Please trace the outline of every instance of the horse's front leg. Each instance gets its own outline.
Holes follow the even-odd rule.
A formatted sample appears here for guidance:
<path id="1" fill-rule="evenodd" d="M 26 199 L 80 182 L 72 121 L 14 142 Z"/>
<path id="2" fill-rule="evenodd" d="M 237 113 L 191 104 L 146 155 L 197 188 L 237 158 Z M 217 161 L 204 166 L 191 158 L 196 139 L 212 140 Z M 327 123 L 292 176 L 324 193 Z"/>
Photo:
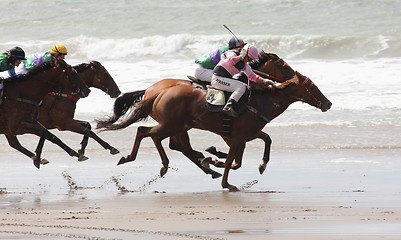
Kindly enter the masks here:
<path id="1" fill-rule="evenodd" d="M 57 137 L 37 122 L 32 122 L 34 123 L 28 122 L 24 122 L 20 124 L 23 125 L 23 128 L 26 129 L 27 133 L 35 134 L 36 135 L 42 138 L 42 137 L 48 140 L 57 145 L 61 148 L 71 156 L 79 157 L 78 158 L 79 161 L 84 161 L 88 159 L 86 156 L 78 154 L 78 153 L 69 147 Z M 40 145 L 39 147 L 38 145 L 37 150 L 40 149 Z"/>
<path id="2" fill-rule="evenodd" d="M 260 174 L 263 174 L 266 168 L 270 158 L 270 153 L 272 141 L 269 135 L 266 133 L 262 131 L 260 131 L 258 138 L 262 139 L 265 143 L 265 148 L 263 156 L 263 163 L 259 165 L 259 170 Z"/>
<path id="3" fill-rule="evenodd" d="M 183 154 L 188 158 L 206 174 L 211 174 L 213 179 L 223 176 L 221 174 L 211 169 L 208 165 L 212 161 L 210 157 L 206 159 L 203 153 L 197 151 L 193 149 L 190 143 L 188 134 L 185 130 L 185 132 L 179 135 L 173 136 L 170 137 L 170 143 L 169 145 L 170 149 L 176 150 L 181 152 Z M 204 165 L 206 162 L 207 166 Z"/>
<path id="4" fill-rule="evenodd" d="M 244 148 L 238 150 L 238 151 L 235 157 L 235 164 L 234 162 L 231 166 L 231 169 L 235 170 L 239 169 L 242 165 L 243 153 L 244 153 L 245 145 Z"/>
<path id="5" fill-rule="evenodd" d="M 91 125 L 87 122 L 83 121 L 75 120 L 77 124 L 77 127 L 72 130 L 71 131 L 79 133 L 84 135 L 83 139 L 81 143 L 81 149 L 77 152 L 84 155 L 85 151 L 85 150 L 87 146 L 89 138 L 93 139 L 101 145 L 104 149 L 108 149 L 112 155 L 114 155 L 120 153 L 120 151 L 113 147 L 109 144 L 96 135 L 91 129 Z"/>
<path id="6" fill-rule="evenodd" d="M 227 188 L 231 191 L 239 191 L 239 189 L 235 186 L 228 183 L 228 178 L 229 172 L 232 167 L 233 162 L 236 157 L 239 157 L 239 153 L 243 153 L 245 147 L 245 143 L 241 143 L 235 144 L 231 143 L 230 148 L 225 164 L 225 168 L 222 181 L 222 186 L 223 188 Z M 241 158 L 242 160 L 242 155 Z"/>

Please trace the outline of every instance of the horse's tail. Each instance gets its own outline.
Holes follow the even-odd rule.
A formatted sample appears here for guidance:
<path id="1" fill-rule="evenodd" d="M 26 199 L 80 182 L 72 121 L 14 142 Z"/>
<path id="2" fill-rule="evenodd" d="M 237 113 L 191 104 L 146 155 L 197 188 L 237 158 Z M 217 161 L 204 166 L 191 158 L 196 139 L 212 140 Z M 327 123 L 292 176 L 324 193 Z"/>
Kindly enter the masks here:
<path id="1" fill-rule="evenodd" d="M 114 103 L 113 112 L 113 116 L 107 119 L 101 120 L 96 120 L 97 124 L 97 128 L 108 128 L 118 120 L 124 115 L 125 115 L 130 108 L 135 104 L 139 102 L 143 97 L 145 93 L 145 90 L 140 90 L 138 91 L 137 91 L 125 93 L 121 96 L 116 99 Z"/>

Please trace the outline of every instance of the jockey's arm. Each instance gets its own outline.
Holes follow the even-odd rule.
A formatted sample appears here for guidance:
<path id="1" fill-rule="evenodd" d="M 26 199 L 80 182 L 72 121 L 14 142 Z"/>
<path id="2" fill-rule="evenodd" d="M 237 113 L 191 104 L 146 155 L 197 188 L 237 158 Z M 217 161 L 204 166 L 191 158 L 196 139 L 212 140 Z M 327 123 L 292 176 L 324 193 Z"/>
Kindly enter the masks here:
<path id="1" fill-rule="evenodd" d="M 262 86 L 262 88 L 266 88 L 273 89 L 275 88 L 274 82 L 270 80 L 266 79 L 263 78 L 258 75 L 252 71 L 251 67 L 247 64 L 245 71 L 250 81 Z"/>

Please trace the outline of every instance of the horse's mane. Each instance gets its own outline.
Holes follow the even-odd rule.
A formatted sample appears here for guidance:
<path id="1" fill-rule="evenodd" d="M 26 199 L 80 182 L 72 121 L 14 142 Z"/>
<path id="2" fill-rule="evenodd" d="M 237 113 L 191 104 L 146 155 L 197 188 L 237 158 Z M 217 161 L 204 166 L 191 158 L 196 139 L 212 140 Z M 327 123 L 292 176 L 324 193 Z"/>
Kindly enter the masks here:
<path id="1" fill-rule="evenodd" d="M 82 63 L 72 67 L 79 73 L 83 72 L 84 71 L 88 68 L 92 66 L 93 65 L 91 63 L 93 63 L 96 65 L 100 66 L 99 67 L 103 66 L 97 61 L 90 61 L 92 62 L 90 63 L 89 64 L 87 63 Z"/>
<path id="2" fill-rule="evenodd" d="M 54 61 L 48 60 L 50 61 L 45 61 L 34 67 L 28 70 L 29 71 L 25 74 L 30 76 L 35 75 L 51 68 L 55 66 L 55 65 Z"/>
<path id="3" fill-rule="evenodd" d="M 75 66 L 72 67 L 79 73 L 83 72 L 85 70 L 89 67 L 90 67 L 90 64 L 86 63 L 83 63 L 79 64 Z"/>
<path id="4" fill-rule="evenodd" d="M 55 66 L 54 62 L 52 61 L 44 61 L 38 65 L 28 70 L 29 71 L 25 74 L 19 74 L 11 77 L 5 78 L 4 79 L 5 82 L 16 82 L 23 81 L 29 79 L 33 76 L 38 74 Z"/>
<path id="5" fill-rule="evenodd" d="M 273 53 L 265 53 L 265 51 L 261 50 L 259 53 L 259 60 L 250 62 L 249 65 L 250 65 L 252 69 L 256 69 L 260 67 L 260 66 L 264 64 L 272 58 L 268 56 L 270 55 L 274 57 L 273 61 L 274 60 L 279 60 L 280 58 L 280 57 Z"/>

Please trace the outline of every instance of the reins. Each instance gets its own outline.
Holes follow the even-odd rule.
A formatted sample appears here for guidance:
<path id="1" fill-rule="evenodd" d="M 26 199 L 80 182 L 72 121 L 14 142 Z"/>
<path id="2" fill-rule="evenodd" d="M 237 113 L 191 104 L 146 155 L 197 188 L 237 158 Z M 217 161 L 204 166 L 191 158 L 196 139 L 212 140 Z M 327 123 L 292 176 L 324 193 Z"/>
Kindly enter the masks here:
<path id="1" fill-rule="evenodd" d="M 48 95 L 57 96 L 67 98 L 75 102 L 76 102 L 80 99 L 77 97 L 75 97 L 69 94 L 63 92 L 59 93 L 55 92 L 49 92 Z"/>
<path id="2" fill-rule="evenodd" d="M 4 100 L 9 100 L 16 101 L 20 102 L 25 103 L 36 106 L 37 107 L 39 107 L 42 102 L 42 99 L 39 103 L 34 101 L 22 98 L 12 98 L 4 97 Z"/>

